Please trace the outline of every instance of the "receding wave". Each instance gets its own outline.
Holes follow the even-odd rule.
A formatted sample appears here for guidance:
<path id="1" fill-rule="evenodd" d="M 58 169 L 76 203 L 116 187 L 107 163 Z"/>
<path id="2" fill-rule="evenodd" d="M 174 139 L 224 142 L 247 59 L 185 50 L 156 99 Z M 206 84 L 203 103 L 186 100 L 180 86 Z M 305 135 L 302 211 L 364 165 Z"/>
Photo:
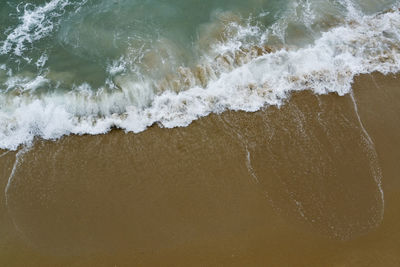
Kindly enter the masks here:
<path id="1" fill-rule="evenodd" d="M 210 22 L 202 25 L 195 43 L 196 51 L 194 59 L 180 60 L 182 50 L 168 39 L 159 36 L 150 42 L 145 42 L 143 38 L 137 38 L 135 42 L 123 48 L 125 52 L 116 59 L 107 61 L 104 65 L 104 84 L 95 88 L 92 82 L 78 81 L 73 72 L 50 69 L 45 63 L 51 59 L 45 50 L 40 52 L 33 61 L 36 71 L 23 71 L 10 67 L 8 61 L 0 65 L 0 148 L 14 150 L 20 145 L 32 142 L 34 138 L 56 139 L 69 134 L 103 134 L 115 127 L 136 133 L 144 130 L 155 123 L 168 128 L 186 126 L 198 118 L 228 110 L 256 111 L 268 105 L 282 105 L 293 91 L 311 90 L 317 94 L 335 93 L 342 95 L 350 92 L 353 79 L 356 75 L 375 72 L 396 73 L 400 68 L 400 11 L 397 5 L 380 12 L 368 10 L 350 1 L 338 1 L 327 14 L 312 8 L 312 1 L 298 1 L 290 3 L 280 17 L 265 26 L 259 21 L 269 16 L 269 12 L 260 12 L 256 15 L 252 14 L 245 18 L 234 12 L 219 11 L 214 14 Z M 45 24 L 44 19 L 49 11 L 53 17 L 65 16 L 64 11 L 70 2 L 53 0 L 43 6 L 27 9 L 21 23 L 13 30 L 2 43 L 1 55 L 11 54 L 15 57 L 29 58 L 26 45 L 32 45 L 44 38 L 55 28 L 54 24 Z M 59 36 L 69 31 L 60 29 Z M 83 37 L 75 40 L 83 42 Z"/>

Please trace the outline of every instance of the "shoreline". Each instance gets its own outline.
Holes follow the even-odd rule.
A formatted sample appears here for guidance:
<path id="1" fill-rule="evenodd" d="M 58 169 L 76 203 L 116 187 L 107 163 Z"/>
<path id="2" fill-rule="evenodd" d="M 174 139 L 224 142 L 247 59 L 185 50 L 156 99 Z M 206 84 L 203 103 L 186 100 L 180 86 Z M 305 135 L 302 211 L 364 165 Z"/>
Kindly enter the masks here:
<path id="1" fill-rule="evenodd" d="M 62 266 L 73 264 L 77 266 L 137 263 L 148 266 L 157 265 L 257 265 L 268 263 L 278 265 L 290 264 L 335 266 L 340 265 L 362 266 L 366 264 L 377 266 L 396 266 L 400 261 L 398 254 L 398 216 L 400 183 L 396 179 L 400 170 L 396 160 L 400 157 L 399 90 L 397 79 L 399 75 L 374 74 L 357 76 L 353 85 L 355 104 L 349 95 L 315 95 L 308 91 L 293 93 L 282 107 L 269 107 L 253 113 L 227 111 L 219 115 L 213 114 L 195 121 L 185 128 L 164 129 L 154 126 L 139 134 L 125 133 L 121 130 L 114 130 L 104 135 L 67 136 L 55 141 L 35 141 L 34 147 L 23 156 L 23 161 L 17 169 L 9 190 L 9 207 L 2 201 L 0 230 L 9 236 L 0 243 L 0 261 L 9 266 L 19 266 L 29 262 L 43 266 L 55 264 Z M 16 152 L 10 152 L 0 158 L 2 186 L 6 184 L 13 165 Z M 384 203 L 380 201 L 381 197 L 376 174 L 382 172 Z M 11 232 L 13 228 L 10 216 L 25 236 Z M 369 135 L 373 145 L 369 144 L 365 132 Z"/>

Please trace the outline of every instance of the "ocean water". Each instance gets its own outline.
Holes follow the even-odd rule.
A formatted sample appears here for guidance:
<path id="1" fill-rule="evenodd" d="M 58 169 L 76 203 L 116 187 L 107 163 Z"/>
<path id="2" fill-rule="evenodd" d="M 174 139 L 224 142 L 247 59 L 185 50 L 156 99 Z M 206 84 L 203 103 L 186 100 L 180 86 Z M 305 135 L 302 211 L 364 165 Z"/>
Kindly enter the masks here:
<path id="1" fill-rule="evenodd" d="M 50 0 L 10 1 L 0 2 L 0 149 L 16 150 L 20 145 L 31 143 L 35 138 L 56 139 L 68 134 L 102 134 L 113 128 L 120 128 L 130 132 L 140 132 L 155 124 L 168 128 L 186 126 L 198 118 L 228 110 L 239 110 L 253 112 L 271 105 L 284 105 L 293 91 L 310 90 L 316 94 L 336 93 L 342 95 L 350 93 L 354 77 L 359 74 L 377 72 L 386 74 L 400 72 L 400 3 L 394 0 L 297 0 L 251 0 L 247 1 L 231 0 L 202 1 L 164 0 Z"/>

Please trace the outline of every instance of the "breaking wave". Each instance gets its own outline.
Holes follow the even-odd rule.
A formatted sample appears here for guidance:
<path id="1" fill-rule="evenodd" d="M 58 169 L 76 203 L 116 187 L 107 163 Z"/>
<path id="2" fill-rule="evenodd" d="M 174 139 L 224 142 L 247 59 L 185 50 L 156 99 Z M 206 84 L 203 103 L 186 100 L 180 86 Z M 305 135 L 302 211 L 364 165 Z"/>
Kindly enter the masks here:
<path id="1" fill-rule="evenodd" d="M 385 74 L 400 72 L 400 12 L 398 6 L 393 5 L 384 12 L 368 9 L 350 1 L 338 1 L 327 8 L 321 8 L 321 1 L 297 1 L 289 3 L 287 9 L 269 24 L 262 22 L 264 17 L 271 17 L 267 10 L 244 18 L 234 12 L 216 12 L 211 21 L 202 26 L 195 44 L 195 60 L 178 60 L 181 51 L 169 39 L 158 37 L 149 42 L 140 42 L 124 47 L 124 54 L 104 64 L 104 84 L 96 88 L 89 82 L 78 82 L 69 71 L 52 71 L 46 62 L 52 58 L 41 49 L 35 59 L 29 58 L 29 49 L 34 49 L 35 43 L 51 35 L 69 7 L 74 15 L 85 3 L 72 4 L 66 0 L 53 0 L 42 6 L 32 7 L 26 4 L 18 26 L 10 30 L 6 39 L 0 43 L 0 54 L 33 62 L 37 72 L 20 71 L 9 66 L 8 61 L 0 65 L 0 116 L 0 148 L 14 150 L 20 145 L 32 142 L 34 138 L 55 139 L 71 134 L 103 134 L 115 127 L 137 133 L 145 130 L 155 123 L 167 128 L 186 126 L 198 118 L 228 110 L 256 111 L 268 105 L 282 105 L 293 91 L 310 90 L 317 94 L 335 93 L 343 95 L 351 92 L 351 85 L 355 76 L 364 73 L 380 72 Z M 49 15 L 52 19 L 46 20 Z"/>

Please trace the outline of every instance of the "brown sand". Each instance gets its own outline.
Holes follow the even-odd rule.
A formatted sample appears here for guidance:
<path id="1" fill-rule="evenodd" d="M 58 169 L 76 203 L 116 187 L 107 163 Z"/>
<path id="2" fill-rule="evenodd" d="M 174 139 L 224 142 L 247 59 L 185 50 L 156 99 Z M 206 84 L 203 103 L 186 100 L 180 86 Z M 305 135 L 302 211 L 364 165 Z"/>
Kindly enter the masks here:
<path id="1" fill-rule="evenodd" d="M 354 89 L 358 113 L 350 96 L 341 97 L 336 95 L 317 96 L 307 92 L 296 93 L 281 109 L 273 107 L 254 113 L 230 112 L 201 119 L 186 128 L 162 129 L 155 127 L 137 135 L 116 131 L 100 136 L 71 136 L 55 142 L 38 140 L 31 150 L 19 156 L 19 162 L 7 188 L 7 183 L 15 161 L 16 153 L 12 151 L 0 158 L 0 183 L 4 191 L 0 209 L 0 266 L 400 266 L 400 111 L 400 86 L 397 77 L 375 74 L 357 78 Z"/>

